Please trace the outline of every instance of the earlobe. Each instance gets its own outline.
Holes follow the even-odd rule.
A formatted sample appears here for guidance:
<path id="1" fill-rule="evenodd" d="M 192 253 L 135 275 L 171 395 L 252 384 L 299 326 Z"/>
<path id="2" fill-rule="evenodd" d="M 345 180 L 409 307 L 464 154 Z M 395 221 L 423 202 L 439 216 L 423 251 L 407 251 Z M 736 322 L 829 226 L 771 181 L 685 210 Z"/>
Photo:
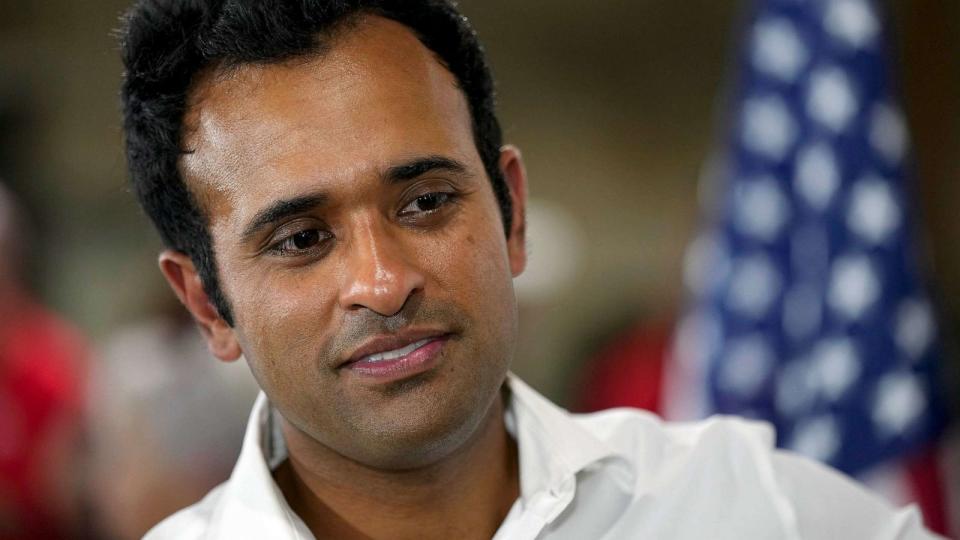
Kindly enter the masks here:
<path id="1" fill-rule="evenodd" d="M 505 145 L 501 150 L 499 165 L 501 171 L 509 189 L 512 202 L 512 223 L 507 240 L 507 244 L 512 274 L 515 278 L 522 273 L 526 265 L 526 244 L 525 240 L 527 187 L 526 173 L 521 154 L 517 147 L 510 145 Z"/>
<path id="2" fill-rule="evenodd" d="M 191 259 L 186 254 L 173 250 L 166 250 L 161 253 L 158 261 L 161 271 L 171 288 L 196 321 L 207 342 L 209 350 L 214 356 L 223 361 L 233 361 L 238 359 L 242 353 L 233 330 L 219 314 L 217 310 L 212 304 L 203 288 L 201 279 Z"/>

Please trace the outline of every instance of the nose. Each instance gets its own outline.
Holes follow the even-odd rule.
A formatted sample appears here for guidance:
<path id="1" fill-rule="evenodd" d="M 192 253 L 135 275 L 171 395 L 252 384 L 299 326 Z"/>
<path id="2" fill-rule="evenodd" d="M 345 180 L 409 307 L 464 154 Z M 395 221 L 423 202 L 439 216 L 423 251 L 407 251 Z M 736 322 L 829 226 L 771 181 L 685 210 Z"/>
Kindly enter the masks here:
<path id="1" fill-rule="evenodd" d="M 390 235 L 375 217 L 357 218 L 348 248 L 348 262 L 346 266 L 346 281 L 341 289 L 340 304 L 344 310 L 368 309 L 384 316 L 391 316 L 400 311 L 409 297 L 424 286 L 424 275 L 415 264 L 411 264 L 411 255 L 400 241 Z"/>

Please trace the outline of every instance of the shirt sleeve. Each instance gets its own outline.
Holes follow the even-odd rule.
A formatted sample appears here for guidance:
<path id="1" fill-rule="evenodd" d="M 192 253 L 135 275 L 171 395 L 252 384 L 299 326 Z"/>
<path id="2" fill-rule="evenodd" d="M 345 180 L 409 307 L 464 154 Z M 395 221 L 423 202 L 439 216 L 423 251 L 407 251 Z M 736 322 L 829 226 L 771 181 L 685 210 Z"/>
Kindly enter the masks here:
<path id="1" fill-rule="evenodd" d="M 842 474 L 819 463 L 792 453 L 777 451 L 773 457 L 773 464 L 779 485 L 793 505 L 800 537 L 806 540 L 822 540 L 838 538 L 853 538 L 869 540 L 934 540 L 943 538 L 925 529 L 917 508 L 913 505 L 898 510 L 876 495 Z"/>

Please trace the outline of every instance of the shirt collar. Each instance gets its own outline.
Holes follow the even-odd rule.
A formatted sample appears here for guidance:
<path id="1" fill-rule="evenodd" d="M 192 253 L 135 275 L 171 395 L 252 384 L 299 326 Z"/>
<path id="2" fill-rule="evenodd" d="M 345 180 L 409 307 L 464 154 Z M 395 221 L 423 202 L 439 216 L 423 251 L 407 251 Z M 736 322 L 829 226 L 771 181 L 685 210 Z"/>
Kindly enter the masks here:
<path id="1" fill-rule="evenodd" d="M 614 451 L 594 434 L 580 426 L 569 413 L 548 400 L 511 373 L 507 379 L 512 398 L 506 414 L 507 426 L 517 441 L 520 464 L 521 497 L 527 501 L 545 491 L 556 493 L 572 487 L 575 475 L 592 464 L 615 455 Z"/>
<path id="2" fill-rule="evenodd" d="M 278 454 L 286 451 L 282 443 L 282 437 L 277 437 L 273 417 L 273 410 L 262 391 L 258 396 L 252 410 L 237 463 L 230 478 L 223 488 L 222 494 L 211 518 L 210 538 L 222 540 L 240 538 L 314 539 L 307 528 L 290 508 L 273 478 L 269 464 L 275 462 Z"/>
<path id="3" fill-rule="evenodd" d="M 553 404 L 511 373 L 507 375 L 507 384 L 511 398 L 505 414 L 508 429 L 517 441 L 519 458 L 521 497 L 526 504 L 546 492 L 572 500 L 576 474 L 593 463 L 614 455 L 613 451 L 597 437 L 579 425 L 567 412 Z M 254 404 L 247 427 L 240 456 L 229 481 L 224 485 L 222 494 L 211 518 L 211 538 L 282 538 L 313 539 L 306 526 L 292 511 L 272 477 L 271 468 L 285 457 L 286 449 L 273 418 L 273 410 L 262 391 Z"/>

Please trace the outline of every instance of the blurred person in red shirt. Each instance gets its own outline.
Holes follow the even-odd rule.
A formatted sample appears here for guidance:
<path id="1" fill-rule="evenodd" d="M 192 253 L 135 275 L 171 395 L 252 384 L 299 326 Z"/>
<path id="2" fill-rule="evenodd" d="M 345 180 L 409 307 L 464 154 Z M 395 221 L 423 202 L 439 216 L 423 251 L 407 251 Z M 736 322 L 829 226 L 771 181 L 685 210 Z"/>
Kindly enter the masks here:
<path id="1" fill-rule="evenodd" d="M 10 192 L 0 183 L 0 540 L 41 540 L 77 537 L 79 526 L 79 467 L 85 358 L 85 343 L 75 329 L 41 305 L 29 291 L 24 278 L 26 243 L 20 239 L 32 237 L 24 225 L 23 212 Z"/>

